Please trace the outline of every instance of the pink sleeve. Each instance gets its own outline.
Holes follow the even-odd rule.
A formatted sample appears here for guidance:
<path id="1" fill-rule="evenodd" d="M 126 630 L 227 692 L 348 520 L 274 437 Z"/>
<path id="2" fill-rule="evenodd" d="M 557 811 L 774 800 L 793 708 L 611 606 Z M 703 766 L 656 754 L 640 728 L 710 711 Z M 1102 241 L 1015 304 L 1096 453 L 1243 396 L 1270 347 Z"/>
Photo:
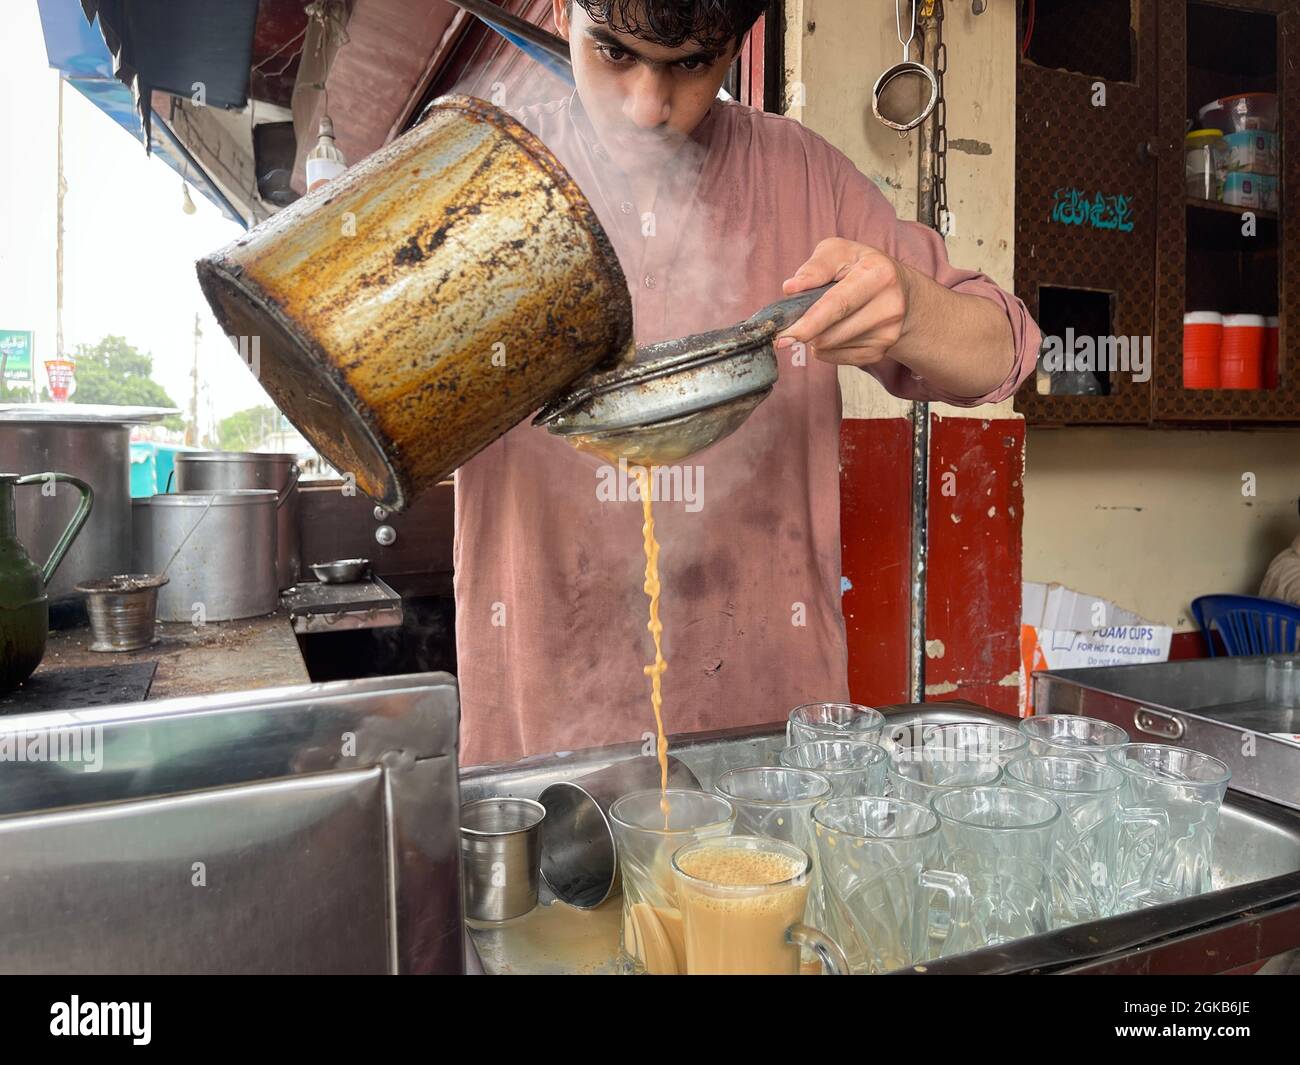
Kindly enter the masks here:
<path id="1" fill-rule="evenodd" d="M 841 236 L 875 247 L 954 291 L 978 296 L 996 303 L 1008 317 L 1017 359 L 1001 384 L 989 394 L 973 398 L 953 395 L 926 382 L 891 358 L 866 368 L 891 393 L 905 399 L 941 401 L 967 407 L 1000 401 L 1013 394 L 1035 368 L 1042 335 L 1020 299 L 1004 291 L 983 273 L 956 268 L 950 263 L 944 242 L 934 230 L 919 223 L 900 220 L 876 185 L 857 170 L 847 158 L 842 156 L 841 176 L 837 188 L 837 210 Z"/>

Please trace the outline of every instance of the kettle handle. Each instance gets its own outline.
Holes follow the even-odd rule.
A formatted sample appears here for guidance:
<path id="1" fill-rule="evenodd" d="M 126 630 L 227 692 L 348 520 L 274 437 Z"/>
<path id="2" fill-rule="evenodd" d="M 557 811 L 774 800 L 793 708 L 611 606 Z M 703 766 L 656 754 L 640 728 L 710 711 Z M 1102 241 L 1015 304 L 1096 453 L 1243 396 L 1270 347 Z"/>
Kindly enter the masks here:
<path id="1" fill-rule="evenodd" d="M 75 513 L 42 567 L 42 581 L 48 585 L 68 550 L 89 517 L 93 504 L 94 492 L 88 483 L 70 474 L 55 472 L 48 472 L 22 476 L 14 482 L 18 486 L 38 484 L 49 482 L 64 482 L 72 484 L 81 492 L 81 498 Z"/>

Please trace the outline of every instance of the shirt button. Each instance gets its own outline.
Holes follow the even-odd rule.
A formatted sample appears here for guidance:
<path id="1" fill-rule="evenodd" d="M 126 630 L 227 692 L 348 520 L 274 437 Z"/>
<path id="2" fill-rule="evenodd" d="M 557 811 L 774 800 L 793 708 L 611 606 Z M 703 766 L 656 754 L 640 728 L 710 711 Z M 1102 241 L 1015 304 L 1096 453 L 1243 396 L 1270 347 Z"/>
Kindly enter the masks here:
<path id="1" fill-rule="evenodd" d="M 631 214 L 634 208 L 633 204 L 629 201 L 623 201 L 620 205 L 619 210 L 625 215 Z"/>
<path id="2" fill-rule="evenodd" d="M 646 288 L 653 289 L 657 286 L 657 280 L 654 274 L 646 274 L 643 280 Z"/>

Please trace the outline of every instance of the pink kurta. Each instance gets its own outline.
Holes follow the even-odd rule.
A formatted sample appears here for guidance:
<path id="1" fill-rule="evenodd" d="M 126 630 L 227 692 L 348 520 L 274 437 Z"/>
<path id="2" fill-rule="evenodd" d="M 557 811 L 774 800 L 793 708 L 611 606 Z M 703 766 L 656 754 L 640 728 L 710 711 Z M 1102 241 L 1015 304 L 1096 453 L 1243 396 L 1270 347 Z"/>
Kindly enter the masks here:
<path id="1" fill-rule="evenodd" d="M 647 625 L 641 507 L 633 478 L 525 421 L 463 466 L 456 474 L 454 554 L 462 766 L 637 739 L 655 731 L 644 667 L 654 656 Z M 785 350 L 775 390 L 731 437 L 682 463 L 653 505 L 661 556 L 665 723 L 670 734 L 775 721 L 801 702 L 847 699 L 847 650 L 841 606 L 839 455 L 841 404 L 835 366 Z M 874 246 L 953 289 L 991 299 L 1007 312 L 1019 363 L 994 393 L 973 401 L 932 389 L 890 359 L 869 369 L 896 396 L 971 404 L 1008 397 L 1033 368 L 1040 334 L 1021 303 L 982 274 L 952 267 L 940 237 L 922 225 L 899 221 L 880 191 L 833 146 L 795 121 L 734 103 L 715 104 L 692 136 L 699 159 L 675 169 L 678 188 L 658 194 L 652 219 L 641 218 L 623 178 L 602 163 L 603 152 L 575 96 L 528 112 L 524 118 L 565 164 L 591 200 L 618 253 L 632 293 L 637 342 L 645 343 L 733 324 L 782 296 L 781 286 L 824 238 L 839 236 Z"/>

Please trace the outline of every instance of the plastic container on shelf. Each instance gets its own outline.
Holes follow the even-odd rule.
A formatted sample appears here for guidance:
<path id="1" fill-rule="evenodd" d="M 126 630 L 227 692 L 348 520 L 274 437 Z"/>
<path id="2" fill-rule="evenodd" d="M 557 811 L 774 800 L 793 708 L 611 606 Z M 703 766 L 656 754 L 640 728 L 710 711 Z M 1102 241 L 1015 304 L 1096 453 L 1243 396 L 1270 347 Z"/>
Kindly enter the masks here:
<path id="1" fill-rule="evenodd" d="M 1258 389 L 1263 387 L 1263 357 L 1265 341 L 1266 317 L 1255 314 L 1230 314 L 1223 316 L 1222 346 L 1220 358 L 1220 387 L 1227 389 Z"/>
<path id="2" fill-rule="evenodd" d="M 1220 353 L 1223 334 L 1223 316 L 1216 311 L 1193 311 L 1184 314 L 1183 361 L 1183 387 L 1187 389 L 1210 389 L 1220 387 Z"/>
<path id="3" fill-rule="evenodd" d="M 1280 379 L 1279 366 L 1279 330 L 1280 324 L 1278 316 L 1267 316 L 1265 320 L 1264 347 L 1262 358 L 1262 387 L 1266 389 L 1274 389 L 1278 387 Z"/>
<path id="4" fill-rule="evenodd" d="M 1276 133 L 1264 131 L 1242 131 L 1224 135 L 1223 140 L 1226 147 L 1225 170 L 1250 172 L 1258 175 L 1277 176 L 1279 162 L 1278 137 Z"/>
<path id="5" fill-rule="evenodd" d="M 1226 203 L 1241 207 L 1274 210 L 1278 210 L 1278 183 L 1276 177 L 1230 170 L 1224 179 L 1222 200 Z"/>
<path id="6" fill-rule="evenodd" d="M 1219 130 L 1196 130 L 1185 135 L 1185 188 L 1188 195 L 1214 201 L 1221 200 L 1223 182 L 1227 169 L 1229 154 L 1228 142 Z"/>
<path id="7" fill-rule="evenodd" d="M 1217 128 L 1225 134 L 1250 130 L 1277 131 L 1278 98 L 1276 93 L 1254 92 L 1224 97 L 1208 103 L 1199 110 L 1198 117 L 1202 126 L 1206 128 Z"/>

